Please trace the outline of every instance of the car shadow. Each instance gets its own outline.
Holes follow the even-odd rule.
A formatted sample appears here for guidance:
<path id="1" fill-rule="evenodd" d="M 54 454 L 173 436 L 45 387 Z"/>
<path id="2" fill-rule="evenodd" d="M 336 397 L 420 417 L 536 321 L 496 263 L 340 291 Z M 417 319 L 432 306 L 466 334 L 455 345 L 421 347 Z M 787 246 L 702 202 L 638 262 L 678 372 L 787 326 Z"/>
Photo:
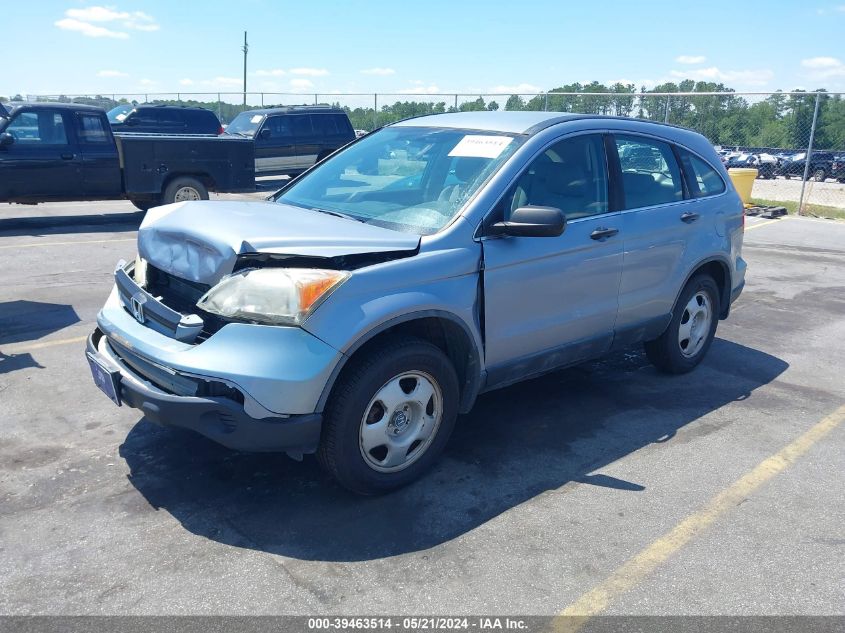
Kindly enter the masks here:
<path id="1" fill-rule="evenodd" d="M 403 489 L 381 497 L 359 497 L 340 488 L 308 457 L 300 464 L 281 455 L 232 452 L 190 432 L 158 427 L 142 419 L 132 428 L 119 450 L 130 469 L 129 480 L 153 507 L 167 511 L 190 532 L 229 545 L 306 560 L 361 561 L 424 550 L 458 537 L 525 501 L 566 484 L 610 487 L 637 495 L 649 482 L 627 482 L 600 473 L 601 468 L 651 444 L 689 441 L 677 431 L 711 411 L 741 399 L 786 371 L 787 363 L 766 353 L 716 338 L 704 365 L 684 376 L 659 375 L 639 351 L 625 352 L 481 396 L 470 414 L 460 418 L 443 458 L 428 476 Z"/>
<path id="2" fill-rule="evenodd" d="M 0 219 L 0 233 L 3 237 L 26 236 L 57 235 L 76 233 L 95 233 L 129 231 L 138 230 L 145 213 L 141 211 L 125 212 L 100 213 L 81 215 L 49 215 L 33 217 L 17 217 Z"/>
<path id="3" fill-rule="evenodd" d="M 52 333 L 80 322 L 80 318 L 71 305 L 23 300 L 0 302 L 0 345 L 36 340 Z"/>

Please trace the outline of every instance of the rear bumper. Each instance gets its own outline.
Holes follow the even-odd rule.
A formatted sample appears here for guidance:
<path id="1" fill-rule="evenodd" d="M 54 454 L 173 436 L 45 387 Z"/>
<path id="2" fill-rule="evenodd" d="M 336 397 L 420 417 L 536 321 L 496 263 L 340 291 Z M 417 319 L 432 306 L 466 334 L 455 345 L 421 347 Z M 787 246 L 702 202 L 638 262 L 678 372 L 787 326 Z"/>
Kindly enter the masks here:
<path id="1" fill-rule="evenodd" d="M 189 429 L 231 449 L 247 451 L 283 451 L 295 454 L 315 452 L 319 441 L 322 415 L 317 413 L 300 415 L 266 417 L 258 419 L 251 417 L 245 412 L 243 404 L 225 397 L 199 397 L 175 395 L 161 390 L 130 369 L 112 349 L 99 327 L 88 338 L 87 351 L 110 370 L 121 372 L 117 390 L 121 403 L 141 411 L 148 420 L 157 424 Z"/>

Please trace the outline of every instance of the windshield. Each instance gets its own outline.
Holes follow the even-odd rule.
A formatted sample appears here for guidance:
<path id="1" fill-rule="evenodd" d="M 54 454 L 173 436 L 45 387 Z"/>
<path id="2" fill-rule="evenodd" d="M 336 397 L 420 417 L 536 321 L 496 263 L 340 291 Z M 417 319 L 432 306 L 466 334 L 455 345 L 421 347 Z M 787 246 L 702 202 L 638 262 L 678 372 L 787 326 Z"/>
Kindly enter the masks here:
<path id="1" fill-rule="evenodd" d="M 478 189 L 507 159 L 524 139 L 489 132 L 417 127 L 387 127 L 350 146 L 295 182 L 277 198 L 277 202 L 340 214 L 364 222 L 396 230 L 424 235 L 435 233 L 447 224 Z"/>
<path id="2" fill-rule="evenodd" d="M 108 111 L 107 116 L 110 123 L 122 123 L 126 117 L 134 108 L 134 106 L 130 104 L 123 104 L 125 105 L 120 105 Z"/>
<path id="3" fill-rule="evenodd" d="M 248 111 L 240 114 L 226 127 L 226 134 L 235 134 L 253 137 L 264 118 L 263 114 Z"/>

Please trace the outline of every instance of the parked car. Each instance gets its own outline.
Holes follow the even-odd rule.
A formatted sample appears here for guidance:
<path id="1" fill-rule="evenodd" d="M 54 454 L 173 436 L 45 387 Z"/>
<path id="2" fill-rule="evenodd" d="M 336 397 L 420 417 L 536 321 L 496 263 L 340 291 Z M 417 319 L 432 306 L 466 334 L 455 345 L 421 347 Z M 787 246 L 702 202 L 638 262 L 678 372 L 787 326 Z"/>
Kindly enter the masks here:
<path id="1" fill-rule="evenodd" d="M 834 157 L 833 153 L 825 151 L 814 151 L 811 156 L 808 177 L 821 182 L 831 176 Z M 788 179 L 794 176 L 799 178 L 803 178 L 806 164 L 806 151 L 793 156 L 791 160 L 783 161 L 781 165 L 776 169 L 776 175 L 781 175 Z"/>
<path id="2" fill-rule="evenodd" d="M 325 106 L 291 106 L 246 111 L 238 115 L 227 127 L 226 134 L 252 138 L 255 143 L 255 170 L 257 175 L 292 175 L 300 173 L 344 145 L 355 139 L 356 135 L 344 110 Z"/>
<path id="3" fill-rule="evenodd" d="M 778 160 L 775 156 L 765 153 L 757 154 L 744 153 L 734 156 L 723 162 L 727 168 L 752 168 L 758 170 L 758 178 L 765 179 L 770 179 L 775 177 L 775 172 L 778 166 Z"/>
<path id="4" fill-rule="evenodd" d="M 360 493 L 379 493 L 411 482 L 432 465 L 445 446 L 460 412 L 469 412 L 478 394 L 643 342 L 649 359 L 664 373 L 688 373 L 704 359 L 720 321 L 744 287 L 743 206 L 715 152 L 703 136 L 681 128 L 638 120 L 542 112 L 465 112 L 419 117 L 390 125 L 351 144 L 290 183 L 266 202 L 194 202 L 157 208 L 139 227 L 137 257 L 116 266 L 115 286 L 86 345 L 94 380 L 113 401 L 140 409 L 153 422 L 191 429 L 233 449 L 317 454 L 320 463 L 346 487 Z"/>
<path id="5" fill-rule="evenodd" d="M 832 163 L 830 177 L 835 179 L 841 183 L 845 183 L 845 154 L 836 157 Z"/>
<path id="6" fill-rule="evenodd" d="M 146 104 L 137 106 L 127 105 L 121 105 L 111 109 L 108 113 L 109 122 L 115 132 L 126 133 L 187 134 L 194 135 L 218 135 L 223 133 L 224 129 L 215 113 L 200 107 L 179 106 L 171 105 L 151 105 Z"/>
<path id="7" fill-rule="evenodd" d="M 180 137 L 113 134 L 105 112 L 99 108 L 78 104 L 28 103 L 10 108 L 0 107 L 0 201 L 32 204 L 51 201 L 128 199 L 138 208 L 144 210 L 156 205 L 177 201 L 207 199 L 209 190 L 224 192 L 254 191 L 254 156 L 252 143 L 241 139 L 221 137 Z"/>

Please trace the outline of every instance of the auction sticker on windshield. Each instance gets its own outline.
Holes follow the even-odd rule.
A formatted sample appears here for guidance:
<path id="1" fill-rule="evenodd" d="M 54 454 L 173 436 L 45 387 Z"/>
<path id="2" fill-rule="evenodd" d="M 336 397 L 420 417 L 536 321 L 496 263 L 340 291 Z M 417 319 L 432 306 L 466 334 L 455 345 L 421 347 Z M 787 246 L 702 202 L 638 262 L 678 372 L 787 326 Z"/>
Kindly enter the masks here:
<path id="1" fill-rule="evenodd" d="M 497 158 L 512 141 L 513 137 L 485 135 L 465 135 L 448 154 L 451 157 L 460 157 Z"/>

